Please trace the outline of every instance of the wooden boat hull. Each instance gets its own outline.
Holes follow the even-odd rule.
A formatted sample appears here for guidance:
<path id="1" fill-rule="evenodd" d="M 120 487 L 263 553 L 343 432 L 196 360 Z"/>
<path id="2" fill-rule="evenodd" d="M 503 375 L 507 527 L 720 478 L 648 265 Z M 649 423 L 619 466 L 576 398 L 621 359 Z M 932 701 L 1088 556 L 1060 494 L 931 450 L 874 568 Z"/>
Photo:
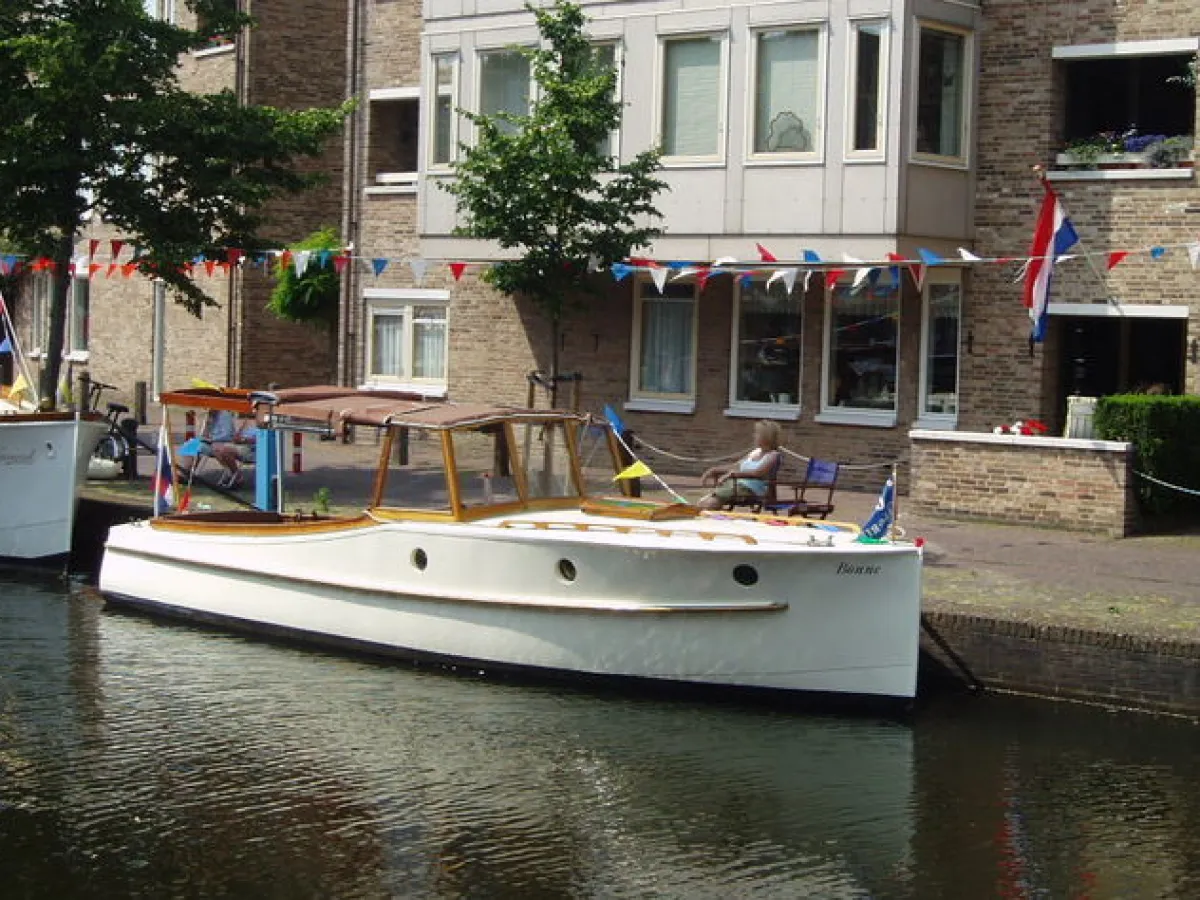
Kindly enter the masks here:
<path id="1" fill-rule="evenodd" d="M 488 667 L 719 686 L 907 698 L 914 696 L 917 671 L 921 552 L 910 545 L 866 545 L 829 538 L 819 529 L 772 529 L 761 524 L 694 522 L 671 529 L 647 527 L 628 532 L 628 523 L 557 515 L 557 528 L 538 527 L 536 514 L 467 524 L 360 520 L 229 525 L 165 522 L 118 526 L 110 532 L 99 583 L 108 597 L 157 611 L 326 643 Z"/>
<path id="2" fill-rule="evenodd" d="M 23 561 L 46 561 L 66 554 L 70 549 L 79 486 L 85 478 L 90 455 L 107 428 L 104 422 L 65 414 L 13 414 L 0 416 L 0 503 L 4 512 L 0 517 L 0 558 Z"/>

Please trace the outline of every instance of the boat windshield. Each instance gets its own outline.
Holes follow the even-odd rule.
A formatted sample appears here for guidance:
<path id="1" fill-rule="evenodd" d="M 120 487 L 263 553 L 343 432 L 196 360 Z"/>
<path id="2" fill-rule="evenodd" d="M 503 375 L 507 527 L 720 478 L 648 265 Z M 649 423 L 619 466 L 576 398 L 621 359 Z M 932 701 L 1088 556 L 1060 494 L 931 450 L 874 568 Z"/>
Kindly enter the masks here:
<path id="1" fill-rule="evenodd" d="M 519 423 L 515 428 L 518 445 L 513 456 L 524 475 L 528 495 L 529 500 L 571 498 L 578 499 L 582 493 L 577 480 L 571 445 L 562 420 L 542 423 Z"/>
<path id="2" fill-rule="evenodd" d="M 400 429 L 393 442 L 391 455 L 387 462 L 379 505 L 383 507 L 441 512 L 451 512 L 451 504 L 443 458 L 441 438 L 437 432 L 413 429 Z"/>
<path id="3" fill-rule="evenodd" d="M 513 457 L 504 423 L 496 423 L 476 429 L 452 431 L 452 436 L 459 501 L 464 508 L 521 502 L 513 466 Z"/>

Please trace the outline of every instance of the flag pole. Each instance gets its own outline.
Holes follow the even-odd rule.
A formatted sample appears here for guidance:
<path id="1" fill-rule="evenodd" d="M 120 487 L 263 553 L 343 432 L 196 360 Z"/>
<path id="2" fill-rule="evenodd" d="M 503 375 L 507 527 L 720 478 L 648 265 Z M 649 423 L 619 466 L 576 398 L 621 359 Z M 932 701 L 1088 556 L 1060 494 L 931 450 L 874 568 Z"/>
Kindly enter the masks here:
<path id="1" fill-rule="evenodd" d="M 40 396 L 38 392 L 37 384 L 32 378 L 19 338 L 8 310 L 7 304 L 1 292 L 0 294 L 0 312 L 3 316 L 3 322 L 8 336 L 12 344 L 14 353 L 20 372 L 24 376 L 34 400 L 35 407 L 40 405 Z"/>

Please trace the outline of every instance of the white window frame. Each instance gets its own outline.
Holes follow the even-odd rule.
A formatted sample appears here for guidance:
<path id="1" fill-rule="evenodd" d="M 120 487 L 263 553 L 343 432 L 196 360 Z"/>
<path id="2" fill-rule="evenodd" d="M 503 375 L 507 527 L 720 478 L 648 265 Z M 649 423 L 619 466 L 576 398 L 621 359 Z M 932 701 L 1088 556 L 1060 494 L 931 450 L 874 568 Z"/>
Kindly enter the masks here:
<path id="1" fill-rule="evenodd" d="M 458 158 L 459 118 L 457 111 L 460 106 L 461 55 L 456 51 L 432 52 L 429 58 L 430 84 L 429 89 L 428 120 L 425 127 L 429 138 L 425 143 L 425 167 L 428 171 L 441 173 L 451 171 Z M 437 59 L 448 58 L 451 64 L 450 113 L 451 117 L 449 159 L 445 162 L 434 161 L 435 154 L 438 107 Z"/>
<path id="2" fill-rule="evenodd" d="M 902 288 L 897 288 L 897 296 L 893 301 L 897 306 L 896 336 L 896 371 L 895 375 L 896 395 L 893 410 L 875 410 L 840 407 L 829 405 L 829 392 L 831 369 L 832 335 L 834 322 L 833 305 L 837 288 L 848 286 L 847 282 L 840 279 L 836 285 L 824 288 L 824 298 L 822 366 L 819 411 L 813 420 L 821 424 L 838 424 L 888 428 L 895 427 L 898 421 L 903 360 L 901 350 L 903 315 Z"/>
<path id="3" fill-rule="evenodd" d="M 729 35 L 727 31 L 707 30 L 709 31 L 663 33 L 659 35 L 655 69 L 655 140 L 658 147 L 664 146 L 666 101 L 665 65 L 667 44 L 673 42 L 707 39 L 720 43 L 718 86 L 719 102 L 717 122 L 716 154 L 702 155 L 662 156 L 662 168 L 687 168 L 723 166 L 726 162 L 728 137 L 729 51 Z"/>
<path id="4" fill-rule="evenodd" d="M 449 363 L 450 291 L 431 289 L 408 289 L 368 288 L 364 290 L 365 350 L 363 363 L 364 375 L 363 388 L 410 391 L 434 398 L 444 397 L 447 390 Z M 419 306 L 443 306 L 446 310 L 446 370 L 441 378 L 434 379 L 413 377 L 410 370 L 400 377 L 386 376 L 371 372 L 374 355 L 374 320 L 375 316 L 404 315 L 404 341 L 410 353 L 405 363 L 411 368 L 411 352 L 413 341 L 414 309 Z"/>
<path id="5" fill-rule="evenodd" d="M 53 300 L 53 276 L 48 272 L 43 271 L 34 275 L 28 282 L 30 315 L 29 320 L 29 338 L 30 350 L 28 354 L 30 358 L 41 359 L 45 353 L 44 344 L 48 338 L 49 313 Z"/>
<path id="6" fill-rule="evenodd" d="M 971 156 L 970 140 L 973 132 L 973 113 L 975 38 L 974 31 L 934 20 L 917 19 L 913 33 L 912 72 L 910 98 L 912 113 L 912 122 L 909 138 L 909 160 L 914 164 L 945 168 L 964 169 L 969 167 Z M 918 152 L 917 144 L 921 37 L 926 30 L 963 37 L 963 86 L 960 115 L 960 154 L 955 156 Z"/>
<path id="7" fill-rule="evenodd" d="M 90 321 L 92 317 L 91 308 L 92 298 L 90 293 L 91 283 L 90 277 L 86 275 L 74 275 L 71 280 L 70 291 L 67 300 L 67 308 L 65 320 L 63 359 L 73 362 L 87 363 L 90 358 Z M 75 292 L 80 289 L 80 283 L 88 290 L 88 314 L 89 324 L 87 328 L 89 339 L 86 346 L 82 349 L 75 349 L 77 323 L 75 315 Z"/>
<path id="8" fill-rule="evenodd" d="M 615 129 L 611 131 L 609 136 L 610 152 L 610 158 L 619 161 L 621 157 L 621 134 L 624 117 L 624 102 L 623 98 L 624 78 L 624 43 L 620 38 L 598 39 L 591 41 L 592 49 L 613 46 L 613 64 L 616 72 L 615 99 L 622 107 L 622 115 Z"/>
<path id="9" fill-rule="evenodd" d="M 483 46 L 477 47 L 474 53 L 474 98 L 473 109 L 476 115 L 482 115 L 481 109 L 483 84 L 482 72 L 483 66 L 483 57 L 489 54 L 504 53 L 518 53 L 523 49 L 534 49 L 534 45 L 522 43 L 518 44 L 493 46 Z M 537 98 L 533 64 L 529 61 L 529 83 L 527 116 L 531 111 Z M 472 141 L 476 140 L 478 135 L 478 128 L 472 128 Z"/>
<path id="10" fill-rule="evenodd" d="M 801 412 L 801 395 L 805 365 L 804 340 L 806 325 L 804 312 L 805 298 L 802 285 L 800 289 L 800 333 L 799 342 L 800 354 L 797 381 L 794 387 L 795 403 L 781 404 L 739 400 L 737 396 L 738 376 L 738 352 L 740 345 L 741 310 L 744 288 L 743 279 L 737 278 L 735 287 L 732 314 L 728 396 L 728 407 L 725 411 L 725 416 L 746 418 L 767 419 L 797 420 Z M 756 279 L 765 283 L 765 279 Z"/>
<path id="11" fill-rule="evenodd" d="M 914 428 L 932 430 L 956 430 L 958 421 L 958 412 L 962 406 L 961 373 L 962 368 L 964 288 L 961 270 L 949 270 L 927 269 L 922 290 L 920 357 L 917 419 Z M 928 351 L 930 308 L 930 288 L 934 285 L 953 285 L 959 288 L 958 334 L 955 375 L 956 409 L 954 413 L 935 413 L 926 411 L 929 358 Z"/>
<path id="12" fill-rule="evenodd" d="M 651 278 L 639 277 L 633 284 L 634 296 L 629 377 L 629 399 L 625 405 L 626 409 L 635 411 L 692 414 L 695 409 L 698 373 L 698 349 L 700 292 L 697 284 L 691 282 L 693 313 L 692 317 L 691 354 L 692 366 L 691 377 L 692 391 L 688 393 L 666 393 L 643 391 L 639 389 L 642 340 L 642 312 L 645 299 L 658 300 L 658 296 L 645 297 L 647 289 L 657 291 Z"/>
<path id="13" fill-rule="evenodd" d="M 417 154 L 416 169 L 409 171 L 378 171 L 375 175 L 375 183 L 393 193 L 416 193 L 419 175 L 421 144 L 420 120 L 422 115 L 421 102 L 421 92 L 419 87 L 407 86 L 389 88 L 373 89 L 369 92 L 368 99 L 373 111 L 382 104 L 407 102 L 417 104 Z M 373 188 L 367 187 L 366 192 L 371 193 Z"/>
<path id="14" fill-rule="evenodd" d="M 143 0 L 143 8 L 147 15 L 153 18 L 171 23 L 176 23 L 176 0 Z M 147 7 L 154 6 L 153 12 Z"/>
<path id="15" fill-rule="evenodd" d="M 744 157 L 746 165 L 820 164 L 824 163 L 825 129 L 827 109 L 828 23 L 824 21 L 801 21 L 792 23 L 757 27 L 750 29 L 744 103 L 746 123 Z M 806 32 L 816 32 L 818 41 L 817 116 L 813 138 L 814 150 L 807 152 L 759 152 L 754 149 L 755 133 L 757 126 L 757 84 L 759 40 L 761 34 L 775 32 Z"/>
<path id="16" fill-rule="evenodd" d="M 851 20 L 849 30 L 849 44 L 847 55 L 845 117 L 846 121 L 844 158 L 848 162 L 873 162 L 885 160 L 887 155 L 887 146 L 890 49 L 892 32 L 890 19 L 875 17 Z M 859 150 L 855 148 L 855 137 L 857 93 L 858 37 L 862 26 L 880 27 L 880 50 L 876 129 L 877 147 L 872 150 Z"/>

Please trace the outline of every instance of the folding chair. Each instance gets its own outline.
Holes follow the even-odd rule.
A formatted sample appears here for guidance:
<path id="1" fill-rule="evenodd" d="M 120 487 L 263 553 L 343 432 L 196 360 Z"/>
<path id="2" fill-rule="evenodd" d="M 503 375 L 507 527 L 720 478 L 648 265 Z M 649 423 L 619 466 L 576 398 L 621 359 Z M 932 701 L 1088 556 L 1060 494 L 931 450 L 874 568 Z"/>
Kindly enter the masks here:
<path id="1" fill-rule="evenodd" d="M 733 482 L 735 489 L 734 499 L 725 504 L 722 508 L 728 510 L 740 507 L 748 508 L 752 512 L 758 513 L 767 510 L 773 510 L 780 506 L 777 497 L 777 481 L 783 458 L 780 452 L 775 464 L 765 478 L 734 473 L 728 479 Z M 761 496 L 757 495 L 750 491 L 746 492 L 745 496 L 738 497 L 737 486 L 739 480 L 766 480 L 767 487 L 766 492 Z"/>
<path id="2" fill-rule="evenodd" d="M 803 481 L 784 485 L 792 490 L 793 497 L 787 510 L 789 516 L 813 517 L 823 519 L 833 512 L 835 507 L 833 500 L 841 465 L 837 462 L 813 458 L 809 460 Z M 818 497 L 824 492 L 823 499 L 814 499 L 811 495 Z"/>

